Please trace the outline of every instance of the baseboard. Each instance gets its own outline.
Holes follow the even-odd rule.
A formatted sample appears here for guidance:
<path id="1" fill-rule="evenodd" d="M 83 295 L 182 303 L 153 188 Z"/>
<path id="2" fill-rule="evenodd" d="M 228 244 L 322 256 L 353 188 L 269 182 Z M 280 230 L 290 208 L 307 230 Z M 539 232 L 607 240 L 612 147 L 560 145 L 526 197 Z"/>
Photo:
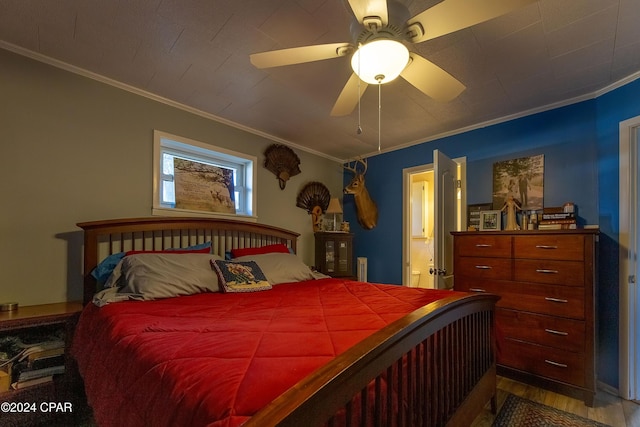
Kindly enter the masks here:
<path id="1" fill-rule="evenodd" d="M 527 384 L 578 399 L 583 401 L 586 406 L 592 407 L 597 385 L 594 383 L 594 389 L 590 390 L 577 386 L 535 375 L 528 372 L 502 365 L 497 365 L 497 374 Z"/>
<path id="2" fill-rule="evenodd" d="M 617 397 L 620 397 L 619 389 L 616 388 L 600 381 L 596 381 L 596 385 L 597 389 L 602 390 L 602 391 Z"/>

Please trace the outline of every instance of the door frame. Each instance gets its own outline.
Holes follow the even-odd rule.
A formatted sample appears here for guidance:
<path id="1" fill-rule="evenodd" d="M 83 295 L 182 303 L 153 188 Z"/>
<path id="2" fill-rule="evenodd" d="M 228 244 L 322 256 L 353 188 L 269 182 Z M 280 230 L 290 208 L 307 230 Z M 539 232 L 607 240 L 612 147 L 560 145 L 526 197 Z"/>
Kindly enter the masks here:
<path id="1" fill-rule="evenodd" d="M 411 211 L 410 203 L 411 199 L 411 175 L 434 170 L 434 162 L 407 168 L 403 168 L 403 225 L 402 229 L 403 237 L 402 266 L 402 286 L 410 286 L 411 282 Z M 465 227 L 466 223 L 466 212 L 467 208 L 466 201 L 466 156 L 451 159 L 458 164 L 461 183 L 459 204 L 460 208 L 460 216 L 461 222 L 458 227 Z"/>
<path id="2" fill-rule="evenodd" d="M 639 313 L 638 270 L 638 214 L 638 176 L 639 170 L 638 157 L 639 153 L 638 140 L 640 132 L 640 116 L 619 123 L 619 281 L 619 393 L 622 398 L 629 400 L 640 400 L 640 370 Z M 635 283 L 630 280 L 633 275 Z"/>

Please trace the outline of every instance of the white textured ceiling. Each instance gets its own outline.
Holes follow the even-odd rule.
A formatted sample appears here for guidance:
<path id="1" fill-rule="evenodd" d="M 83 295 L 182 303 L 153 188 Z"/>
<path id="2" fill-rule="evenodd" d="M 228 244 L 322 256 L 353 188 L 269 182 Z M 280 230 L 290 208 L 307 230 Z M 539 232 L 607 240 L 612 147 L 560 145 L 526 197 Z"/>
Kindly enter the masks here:
<path id="1" fill-rule="evenodd" d="M 97 74 L 272 137 L 276 141 L 301 146 L 339 160 L 376 152 L 378 144 L 378 90 L 371 85 L 362 97 L 361 116 L 362 134 L 357 134 L 358 109 L 346 117 L 330 117 L 330 110 L 351 73 L 348 57 L 260 70 L 250 65 L 249 54 L 262 51 L 315 44 L 352 41 L 349 29 L 351 18 L 349 6 L 342 0 L 0 0 L 0 46 L 46 61 Z M 468 88 L 451 103 L 435 102 L 402 79 L 381 86 L 382 116 L 380 141 L 383 150 L 429 140 L 461 129 L 561 103 L 593 96 L 617 83 L 633 79 L 640 70 L 640 0 L 540 0 L 514 12 L 464 30 L 415 45 L 413 49 L 454 76 Z M 439 0 L 406 1 L 412 16 L 436 4 Z"/>

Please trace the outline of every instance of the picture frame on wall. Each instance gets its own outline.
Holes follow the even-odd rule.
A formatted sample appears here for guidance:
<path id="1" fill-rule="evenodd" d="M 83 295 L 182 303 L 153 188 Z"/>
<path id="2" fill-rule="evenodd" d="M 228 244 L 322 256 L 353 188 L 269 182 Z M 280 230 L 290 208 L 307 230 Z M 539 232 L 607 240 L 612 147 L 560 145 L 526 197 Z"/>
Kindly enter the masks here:
<path id="1" fill-rule="evenodd" d="M 480 228 L 480 212 L 483 211 L 492 210 L 493 208 L 492 203 L 482 203 L 478 204 L 473 204 L 467 205 L 467 231 L 478 231 Z"/>
<path id="2" fill-rule="evenodd" d="M 501 231 L 501 226 L 502 212 L 499 210 L 487 210 L 485 211 L 481 211 L 479 217 L 479 231 Z"/>
<path id="3" fill-rule="evenodd" d="M 544 192 L 544 155 L 537 155 L 496 162 L 493 166 L 493 193 L 492 197 L 493 205 L 493 209 L 502 209 L 511 195 L 520 209 L 525 210 L 539 210 L 543 209 Z"/>

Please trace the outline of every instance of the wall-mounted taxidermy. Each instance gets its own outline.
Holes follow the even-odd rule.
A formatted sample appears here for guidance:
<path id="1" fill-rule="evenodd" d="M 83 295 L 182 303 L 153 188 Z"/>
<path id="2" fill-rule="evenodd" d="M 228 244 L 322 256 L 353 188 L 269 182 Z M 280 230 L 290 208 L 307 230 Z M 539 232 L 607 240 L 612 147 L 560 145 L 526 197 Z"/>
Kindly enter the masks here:
<path id="1" fill-rule="evenodd" d="M 353 194 L 357 212 L 357 217 L 358 221 L 362 227 L 368 230 L 372 229 L 377 225 L 378 215 L 378 210 L 376 205 L 370 196 L 365 186 L 365 181 L 364 176 L 367 169 L 367 161 L 362 159 L 356 159 L 352 168 L 350 161 L 344 168 L 354 174 L 350 184 L 344 188 L 344 194 Z M 363 170 L 360 172 L 356 169 L 359 163 L 363 166 Z"/>
<path id="2" fill-rule="evenodd" d="M 281 191 L 285 189 L 287 179 L 300 173 L 301 171 L 299 167 L 300 161 L 299 157 L 294 153 L 292 149 L 284 145 L 278 144 L 273 144 L 265 150 L 265 160 L 264 164 L 265 168 L 275 174 L 278 180 Z"/>
<path id="3" fill-rule="evenodd" d="M 328 189 L 323 183 L 313 181 L 305 185 L 297 196 L 296 206 L 305 209 L 308 213 L 312 215 L 312 224 L 314 233 L 322 231 L 322 214 L 327 210 L 330 200 L 330 193 Z"/>

